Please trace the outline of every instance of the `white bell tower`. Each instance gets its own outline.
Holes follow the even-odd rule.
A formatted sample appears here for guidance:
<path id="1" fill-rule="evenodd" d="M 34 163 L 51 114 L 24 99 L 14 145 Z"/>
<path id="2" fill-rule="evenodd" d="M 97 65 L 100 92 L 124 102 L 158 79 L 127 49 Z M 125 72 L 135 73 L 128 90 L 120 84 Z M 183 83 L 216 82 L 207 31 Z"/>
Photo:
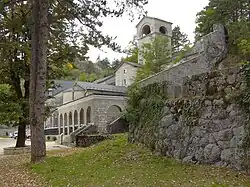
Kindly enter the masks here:
<path id="1" fill-rule="evenodd" d="M 136 29 L 137 27 L 137 35 L 139 51 L 138 58 L 139 64 L 143 64 L 144 62 L 142 54 L 141 55 L 140 50 L 143 44 L 148 43 L 154 38 L 158 35 L 167 37 L 169 40 L 169 46 L 171 50 L 171 46 L 172 28 L 172 23 L 156 18 L 146 16 L 137 24 Z"/>

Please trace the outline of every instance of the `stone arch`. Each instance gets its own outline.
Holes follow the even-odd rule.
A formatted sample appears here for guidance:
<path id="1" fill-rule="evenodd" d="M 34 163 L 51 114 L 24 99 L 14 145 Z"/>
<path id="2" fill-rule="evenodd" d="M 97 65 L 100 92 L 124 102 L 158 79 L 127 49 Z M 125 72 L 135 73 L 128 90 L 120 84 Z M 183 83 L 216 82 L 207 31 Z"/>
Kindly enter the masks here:
<path id="1" fill-rule="evenodd" d="M 109 107 L 107 111 L 107 122 L 109 123 L 117 119 L 120 115 L 122 111 L 121 107 L 120 107 L 116 105 L 113 105 Z"/>
<path id="2" fill-rule="evenodd" d="M 145 24 L 147 25 L 145 25 L 142 27 L 142 31 L 141 35 L 144 36 L 145 36 L 151 33 L 151 29 L 149 25 Z"/>
<path id="3" fill-rule="evenodd" d="M 74 125 L 78 125 L 78 113 L 76 109 L 74 112 Z"/>
<path id="4" fill-rule="evenodd" d="M 89 105 L 86 112 L 86 115 L 87 119 L 86 120 L 87 124 L 90 123 L 91 123 L 91 108 Z"/>
<path id="5" fill-rule="evenodd" d="M 159 31 L 160 33 L 165 35 L 166 33 L 167 35 L 167 28 L 163 26 L 162 25 L 159 29 Z"/>

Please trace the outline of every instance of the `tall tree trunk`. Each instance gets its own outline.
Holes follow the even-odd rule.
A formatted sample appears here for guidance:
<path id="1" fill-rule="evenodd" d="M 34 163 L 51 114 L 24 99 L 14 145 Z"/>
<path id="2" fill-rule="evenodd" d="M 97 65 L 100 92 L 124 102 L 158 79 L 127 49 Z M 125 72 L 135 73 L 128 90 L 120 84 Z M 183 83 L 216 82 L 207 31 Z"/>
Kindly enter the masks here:
<path id="1" fill-rule="evenodd" d="M 26 132 L 26 126 L 25 122 L 21 122 L 20 124 L 19 122 L 18 131 L 18 135 L 16 143 L 16 147 L 23 147 L 25 146 Z"/>
<path id="2" fill-rule="evenodd" d="M 44 131 L 45 105 L 46 80 L 47 62 L 47 53 L 48 31 L 48 14 L 49 0 L 32 0 L 32 14 L 33 22 L 32 26 L 31 43 L 31 56 L 30 83 L 30 115 L 31 137 L 31 162 L 42 162 L 46 155 L 46 151 Z"/>

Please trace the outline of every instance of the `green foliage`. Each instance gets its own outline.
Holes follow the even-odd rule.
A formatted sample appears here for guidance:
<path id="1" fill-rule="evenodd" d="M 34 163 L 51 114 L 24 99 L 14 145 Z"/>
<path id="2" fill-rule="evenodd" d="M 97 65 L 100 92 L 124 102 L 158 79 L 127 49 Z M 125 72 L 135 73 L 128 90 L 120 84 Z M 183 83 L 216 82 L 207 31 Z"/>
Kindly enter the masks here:
<path id="1" fill-rule="evenodd" d="M 174 64 L 179 62 L 184 58 L 185 54 L 187 54 L 191 49 L 190 45 L 185 45 L 176 55 L 178 56 L 175 56 L 174 60 L 171 62 Z"/>
<path id="2" fill-rule="evenodd" d="M 150 146 L 154 146 L 154 137 L 153 130 L 157 125 L 158 121 L 162 118 L 164 105 L 167 98 L 166 88 L 164 83 L 154 83 L 156 84 L 149 85 L 145 87 L 141 87 L 137 84 L 132 85 L 128 91 L 128 96 L 129 98 L 127 103 L 127 107 L 125 113 L 125 117 L 128 122 L 130 126 L 130 130 L 133 131 L 139 128 L 141 133 L 148 134 L 148 139 L 144 143 Z"/>
<path id="3" fill-rule="evenodd" d="M 133 40 L 134 41 L 129 42 L 130 46 L 129 46 L 127 51 L 125 52 L 129 55 L 125 58 L 121 60 L 123 61 L 131 62 L 135 63 L 138 63 L 138 56 L 139 50 L 137 42 Z"/>
<path id="4" fill-rule="evenodd" d="M 186 34 L 182 32 L 181 31 L 179 26 L 178 26 L 174 27 L 174 28 L 172 32 L 171 45 L 172 43 L 172 53 L 177 53 L 181 51 L 187 46 L 189 46 L 190 42 L 188 39 L 188 38 L 187 34 Z"/>
<path id="5" fill-rule="evenodd" d="M 18 124 L 19 121 L 22 116 L 22 114 L 21 101 L 19 101 L 10 85 L 4 84 L 0 84 L 0 124 L 5 125 L 14 125 Z"/>
<path id="6" fill-rule="evenodd" d="M 100 143 L 87 149 L 78 149 L 56 150 L 52 152 L 48 152 L 48 156 L 45 162 L 33 165 L 30 167 L 32 171 L 36 173 L 46 182 L 44 186 L 60 187 L 71 186 L 104 186 L 113 187 L 111 186 L 130 187 L 168 187 L 172 186 L 193 187 L 227 187 L 231 186 L 235 187 L 244 186 L 248 186 L 250 179 L 246 175 L 224 168 L 205 165 L 193 165 L 182 164 L 166 157 L 160 157 L 153 154 L 143 146 L 127 143 L 127 135 L 120 135 L 112 139 Z M 68 156 L 57 156 L 66 154 Z"/>
<path id="7" fill-rule="evenodd" d="M 196 28 L 196 40 L 212 31 L 213 24 L 217 23 L 221 23 L 225 25 L 228 30 L 229 34 L 229 45 L 230 53 L 236 55 L 242 56 L 243 60 L 246 60 L 246 58 L 239 47 L 241 42 L 250 38 L 250 32 L 249 9 L 249 0 L 226 0 L 222 1 L 214 0 L 209 0 L 209 4 L 202 11 L 197 14 L 197 18 L 196 22 L 198 25 Z"/>
<path id="8" fill-rule="evenodd" d="M 140 68 L 137 72 L 136 79 L 135 77 L 136 82 L 141 80 L 149 76 L 159 72 L 165 68 L 165 66 L 171 63 L 171 59 L 170 54 L 171 54 L 170 45 L 169 39 L 163 36 L 158 36 L 154 38 L 149 42 L 144 44 L 139 52 L 141 53 L 144 59 L 144 64 L 141 69 Z"/>
<path id="9" fill-rule="evenodd" d="M 126 13 L 130 13 L 132 20 L 135 12 L 140 16 L 144 14 L 143 5 L 147 4 L 147 0 L 140 0 L 136 1 L 128 0 L 114 1 L 112 5 L 106 1 L 93 1 L 95 0 L 86 1 L 51 0 L 49 12 L 49 32 L 47 64 L 47 78 L 50 80 L 66 77 L 69 79 L 77 79 L 80 75 L 79 71 L 73 66 L 73 70 L 65 69 L 65 65 L 76 61 L 76 59 L 80 61 L 86 61 L 86 55 L 89 49 L 89 45 L 99 48 L 106 46 L 114 50 L 118 50 L 121 48 L 113 41 L 113 37 L 106 35 L 101 32 L 102 21 L 101 17 L 113 16 L 118 17 Z M 26 1 L 14 1 L 6 0 L 0 2 L 0 39 L 0 83 L 10 84 L 16 96 L 21 103 L 22 111 L 22 122 L 28 119 L 29 82 L 31 55 L 31 4 Z M 97 78 L 91 72 L 87 72 L 90 76 L 91 81 Z M 6 109 L 8 104 L 6 101 Z"/>

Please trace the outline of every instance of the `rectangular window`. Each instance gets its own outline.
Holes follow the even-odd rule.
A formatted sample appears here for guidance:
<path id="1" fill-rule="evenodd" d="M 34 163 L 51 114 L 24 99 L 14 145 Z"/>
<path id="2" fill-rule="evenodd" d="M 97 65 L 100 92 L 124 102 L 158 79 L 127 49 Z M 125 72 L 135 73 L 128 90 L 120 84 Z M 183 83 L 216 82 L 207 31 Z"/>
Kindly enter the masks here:
<path id="1" fill-rule="evenodd" d="M 124 84 L 126 87 L 127 83 L 126 79 L 124 79 L 124 80 Z"/>
<path id="2" fill-rule="evenodd" d="M 126 68 L 125 70 L 124 68 L 124 74 L 128 73 L 127 72 Z"/>

